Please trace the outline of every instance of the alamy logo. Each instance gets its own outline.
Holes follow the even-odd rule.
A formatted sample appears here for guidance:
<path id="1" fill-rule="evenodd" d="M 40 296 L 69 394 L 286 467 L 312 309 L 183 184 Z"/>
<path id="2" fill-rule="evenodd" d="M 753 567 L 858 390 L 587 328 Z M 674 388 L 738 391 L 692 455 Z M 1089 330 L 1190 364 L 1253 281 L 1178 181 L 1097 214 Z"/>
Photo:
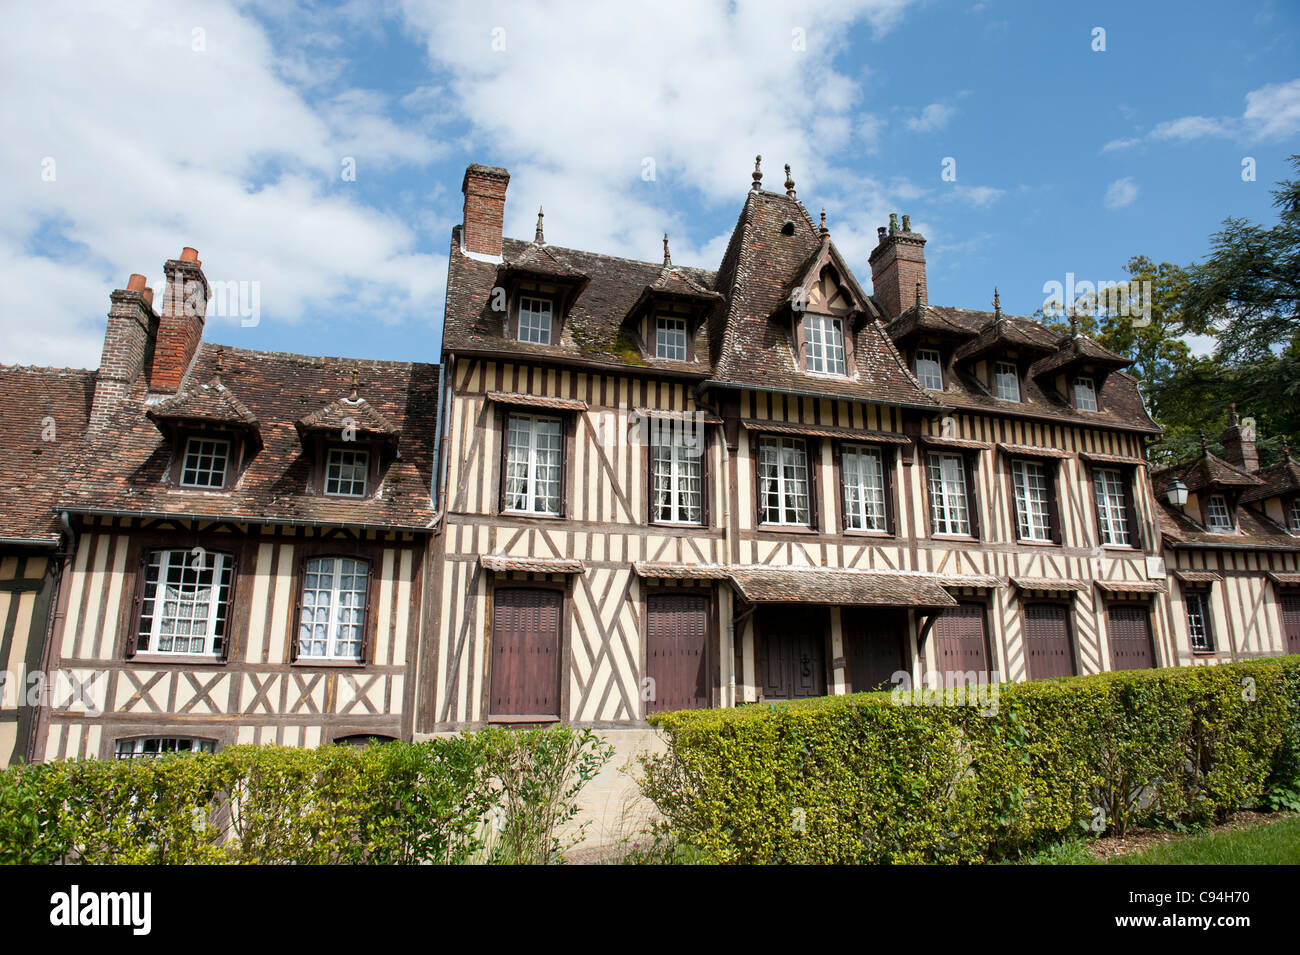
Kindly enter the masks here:
<path id="1" fill-rule="evenodd" d="M 98 891 L 81 891 L 75 883 L 68 892 L 56 892 L 51 897 L 50 923 L 54 926 L 130 926 L 136 936 L 148 935 L 151 930 L 151 891 L 120 892 Z"/>

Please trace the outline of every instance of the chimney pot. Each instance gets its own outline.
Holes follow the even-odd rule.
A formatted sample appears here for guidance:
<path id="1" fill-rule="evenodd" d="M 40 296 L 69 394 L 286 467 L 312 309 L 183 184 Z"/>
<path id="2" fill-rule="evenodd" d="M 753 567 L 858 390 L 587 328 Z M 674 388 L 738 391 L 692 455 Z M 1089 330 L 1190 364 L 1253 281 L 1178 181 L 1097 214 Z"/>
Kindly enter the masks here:
<path id="1" fill-rule="evenodd" d="M 180 256 L 180 261 L 193 262 L 197 264 L 201 264 L 198 258 L 198 253 L 194 248 L 188 247 L 184 247 Z"/>
<path id="2" fill-rule="evenodd" d="M 130 291 L 140 292 L 144 290 L 146 286 L 146 276 L 136 273 L 130 275 L 126 288 Z"/>
<path id="3" fill-rule="evenodd" d="M 145 303 L 148 307 L 152 308 L 154 296 L 154 290 L 150 287 L 145 286 L 142 291 Z"/>
<path id="4" fill-rule="evenodd" d="M 884 313 L 887 321 L 893 320 L 913 304 L 928 301 L 928 294 L 924 251 L 925 237 L 911 230 L 910 215 L 903 216 L 901 231 L 898 213 L 890 213 L 888 227 L 878 227 L 879 242 L 868 258 L 871 267 L 874 297 Z"/>

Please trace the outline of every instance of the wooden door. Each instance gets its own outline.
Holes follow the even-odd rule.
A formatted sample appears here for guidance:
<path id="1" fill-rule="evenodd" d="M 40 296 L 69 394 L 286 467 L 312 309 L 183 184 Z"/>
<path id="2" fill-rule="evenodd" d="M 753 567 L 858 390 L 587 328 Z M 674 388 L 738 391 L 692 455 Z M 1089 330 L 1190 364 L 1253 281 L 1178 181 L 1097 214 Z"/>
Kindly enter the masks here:
<path id="1" fill-rule="evenodd" d="M 1030 603 L 1023 606 L 1023 636 L 1029 679 L 1042 679 L 1073 675 L 1075 670 L 1068 618 L 1069 610 L 1066 605 L 1054 603 Z"/>
<path id="2" fill-rule="evenodd" d="M 649 595 L 647 602 L 647 677 L 652 681 L 653 697 L 645 702 L 647 712 L 705 708 L 710 706 L 710 686 L 708 660 L 710 601 L 708 594 L 667 593 Z"/>
<path id="3" fill-rule="evenodd" d="M 756 613 L 761 643 L 761 660 L 764 698 L 770 700 L 782 700 L 824 696 L 826 692 L 825 642 L 827 631 L 827 612 L 825 607 L 800 607 L 796 608 L 762 607 Z"/>
<path id="4" fill-rule="evenodd" d="M 890 609 L 844 608 L 842 614 L 844 650 L 850 692 L 861 692 L 892 688 L 892 676 L 900 670 L 910 673 L 910 666 L 906 665 L 907 617 L 905 612 Z"/>
<path id="5" fill-rule="evenodd" d="M 496 717 L 533 717 L 556 720 L 560 717 L 560 642 L 563 596 L 559 590 L 532 588 L 500 588 L 495 590 L 491 652 L 489 715 Z"/>
<path id="6" fill-rule="evenodd" d="M 1300 592 L 1290 591 L 1281 593 L 1281 606 L 1285 639 L 1285 652 L 1289 654 L 1300 654 Z"/>
<path id="7" fill-rule="evenodd" d="M 940 674 L 975 672 L 979 674 L 990 674 L 988 643 L 984 605 L 976 601 L 961 601 L 957 606 L 944 609 L 937 619 L 932 629 Z"/>
<path id="8" fill-rule="evenodd" d="M 1107 609 L 1107 634 L 1110 646 L 1111 665 L 1113 670 L 1153 668 L 1155 664 L 1148 609 L 1144 604 L 1111 603 Z"/>

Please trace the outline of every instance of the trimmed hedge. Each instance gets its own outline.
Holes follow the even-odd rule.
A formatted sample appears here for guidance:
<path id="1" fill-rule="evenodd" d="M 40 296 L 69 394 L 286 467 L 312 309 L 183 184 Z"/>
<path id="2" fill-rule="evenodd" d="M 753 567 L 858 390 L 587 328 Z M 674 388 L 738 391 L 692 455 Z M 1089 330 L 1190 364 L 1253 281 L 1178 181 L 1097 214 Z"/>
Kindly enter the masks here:
<path id="1" fill-rule="evenodd" d="M 13 768 L 0 774 L 0 863 L 182 864 L 189 863 L 397 864 L 496 861 L 547 862 L 562 858 L 555 827 L 574 815 L 576 794 L 609 757 L 610 751 L 591 731 L 558 727 L 520 732 L 488 730 L 416 743 L 393 742 L 362 747 L 328 745 L 313 749 L 238 745 L 214 754 L 196 753 L 150 759 L 61 761 Z M 521 808 L 518 792 L 527 793 L 533 801 Z"/>
<path id="2" fill-rule="evenodd" d="M 949 691 L 949 705 L 900 705 L 886 692 L 791 703 L 660 714 L 651 719 L 667 736 L 668 753 L 644 759 L 643 793 L 655 803 L 673 839 L 721 863 L 972 863 L 1007 857 L 1089 831 L 1122 831 L 1138 821 L 1183 825 L 1211 821 L 1296 784 L 1300 761 L 1300 656 L 1233 664 L 1117 673 L 1003 685 L 992 708 L 972 690 Z"/>

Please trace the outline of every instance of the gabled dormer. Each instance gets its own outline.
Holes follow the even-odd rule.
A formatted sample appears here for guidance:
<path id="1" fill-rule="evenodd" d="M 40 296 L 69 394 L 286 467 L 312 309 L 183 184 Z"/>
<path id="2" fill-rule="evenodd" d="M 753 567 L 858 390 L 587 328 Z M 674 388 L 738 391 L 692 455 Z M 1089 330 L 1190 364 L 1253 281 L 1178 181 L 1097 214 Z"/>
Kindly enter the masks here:
<path id="1" fill-rule="evenodd" d="M 1270 519 L 1286 528 L 1290 534 L 1300 537 L 1300 463 L 1294 459 L 1288 445 L 1284 445 L 1282 461 L 1254 472 L 1256 476 L 1262 484 L 1243 493 L 1241 503 L 1250 505 Z"/>
<path id="2" fill-rule="evenodd" d="M 388 467 L 399 455 L 400 429 L 359 395 L 357 373 L 354 369 L 352 392 L 348 397 L 337 399 L 294 423 L 311 466 L 308 491 L 329 498 L 364 499 L 376 497 Z"/>
<path id="3" fill-rule="evenodd" d="M 263 446 L 258 420 L 221 380 L 221 359 L 218 355 L 216 377 L 206 384 L 188 388 L 148 409 L 146 415 L 166 438 L 171 452 L 170 461 L 163 475 L 163 482 L 173 488 L 190 491 L 228 491 L 234 488 L 248 461 Z"/>
<path id="4" fill-rule="evenodd" d="M 520 253 L 502 262 L 498 269 L 498 289 L 491 304 L 494 310 L 504 312 L 503 332 L 507 339 L 527 344 L 542 345 L 559 345 L 563 333 L 565 317 L 589 280 L 584 272 L 568 263 L 546 245 L 543 230 L 543 212 L 539 210 L 535 240 Z"/>
<path id="5" fill-rule="evenodd" d="M 1215 534 L 1234 534 L 1238 532 L 1238 509 L 1244 497 L 1262 487 L 1265 483 L 1257 477 L 1210 453 L 1203 442 L 1200 457 L 1190 463 L 1179 465 L 1153 476 L 1153 483 L 1158 496 L 1165 496 L 1175 480 L 1180 481 L 1186 493 L 1186 502 L 1181 508 L 1183 515 L 1201 526 L 1205 531 Z"/>
<path id="6" fill-rule="evenodd" d="M 663 267 L 653 281 L 646 284 L 623 320 L 623 327 L 633 341 L 639 342 L 645 358 L 673 362 L 695 362 L 697 358 L 695 343 L 700 327 L 723 298 L 719 293 L 702 285 L 686 273 L 672 265 L 668 238 L 665 234 Z"/>
<path id="7" fill-rule="evenodd" d="M 974 338 L 955 348 L 952 357 L 953 367 L 967 374 L 988 394 L 998 400 L 1017 403 L 1025 400 L 1025 380 L 1032 364 L 1052 352 L 1053 347 L 1001 313 L 999 293 L 994 289 L 995 318 Z"/>
<path id="8" fill-rule="evenodd" d="M 1131 360 L 1110 351 L 1076 330 L 1065 339 L 1053 353 L 1035 362 L 1029 369 L 1029 375 L 1034 378 L 1045 393 L 1054 395 L 1062 402 L 1076 411 L 1097 412 L 1104 410 L 1102 399 L 1103 388 L 1109 375 L 1132 364 Z"/>

